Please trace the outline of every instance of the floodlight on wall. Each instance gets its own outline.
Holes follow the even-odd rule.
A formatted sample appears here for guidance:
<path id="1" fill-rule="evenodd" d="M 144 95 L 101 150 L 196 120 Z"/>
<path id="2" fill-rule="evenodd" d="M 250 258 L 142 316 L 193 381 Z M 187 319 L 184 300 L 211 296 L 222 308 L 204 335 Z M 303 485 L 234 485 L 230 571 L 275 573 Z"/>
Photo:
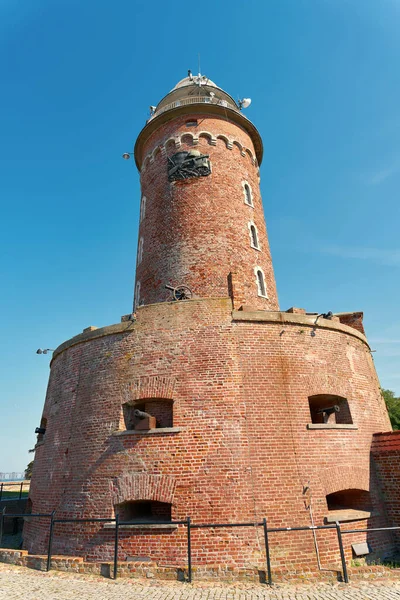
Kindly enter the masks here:
<path id="1" fill-rule="evenodd" d="M 129 160 L 131 155 L 133 155 L 133 153 L 130 153 L 126 152 L 122 154 L 122 158 L 126 160 Z"/>
<path id="2" fill-rule="evenodd" d="M 35 352 L 38 354 L 47 354 L 48 352 L 52 352 L 55 350 L 53 349 L 48 348 L 46 349 L 40 349 L 40 348 Z"/>
<path id="3" fill-rule="evenodd" d="M 238 102 L 240 110 L 241 110 L 244 108 L 245 108 L 249 107 L 252 101 L 251 98 L 244 98 L 238 101 Z"/>

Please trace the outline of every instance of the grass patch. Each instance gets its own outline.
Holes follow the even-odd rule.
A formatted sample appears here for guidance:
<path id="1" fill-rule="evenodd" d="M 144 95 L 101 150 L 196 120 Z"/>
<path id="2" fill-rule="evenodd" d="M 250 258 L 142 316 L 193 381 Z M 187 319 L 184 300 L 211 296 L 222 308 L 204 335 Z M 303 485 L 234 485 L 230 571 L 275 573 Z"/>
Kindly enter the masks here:
<path id="1" fill-rule="evenodd" d="M 14 499 L 18 499 L 19 497 L 19 490 L 17 491 L 3 491 L 1 497 L 2 500 Z M 29 491 L 22 491 L 21 499 L 22 498 L 27 498 L 29 493 Z"/>

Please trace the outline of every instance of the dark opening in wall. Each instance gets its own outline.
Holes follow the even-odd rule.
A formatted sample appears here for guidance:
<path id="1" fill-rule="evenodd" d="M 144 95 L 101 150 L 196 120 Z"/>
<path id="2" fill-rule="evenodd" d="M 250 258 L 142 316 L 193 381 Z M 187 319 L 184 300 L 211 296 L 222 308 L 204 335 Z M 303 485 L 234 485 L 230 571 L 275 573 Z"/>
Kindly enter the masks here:
<path id="1" fill-rule="evenodd" d="M 171 504 L 162 502 L 154 501 L 141 500 L 139 501 L 128 501 L 115 506 L 115 513 L 118 514 L 121 521 L 128 521 L 137 523 L 149 521 L 152 522 L 171 521 Z"/>
<path id="2" fill-rule="evenodd" d="M 311 419 L 311 423 L 348 424 L 353 424 L 353 423 L 347 399 L 339 396 L 324 394 L 322 395 L 316 395 L 308 397 Z"/>
<path id="3" fill-rule="evenodd" d="M 173 401 L 168 399 L 164 399 L 150 398 L 135 404 L 131 404 L 127 403 L 123 405 L 123 411 L 125 426 L 127 430 L 142 429 L 144 424 L 141 420 L 136 417 L 134 411 L 137 410 L 148 414 L 155 418 L 155 428 L 168 428 L 173 427 Z M 147 428 L 152 428 L 151 426 Z"/>
<path id="4" fill-rule="evenodd" d="M 366 519 L 370 517 L 372 508 L 370 494 L 368 491 L 356 489 L 344 489 L 326 496 L 326 500 L 328 509 L 328 513 L 326 517 L 327 522 L 344 521 L 349 521 L 361 519 Z"/>
<path id="5" fill-rule="evenodd" d="M 328 510 L 350 509 L 361 510 L 371 510 L 371 503 L 370 494 L 368 491 L 356 489 L 346 489 L 348 490 L 343 490 L 327 495 L 326 498 Z"/>

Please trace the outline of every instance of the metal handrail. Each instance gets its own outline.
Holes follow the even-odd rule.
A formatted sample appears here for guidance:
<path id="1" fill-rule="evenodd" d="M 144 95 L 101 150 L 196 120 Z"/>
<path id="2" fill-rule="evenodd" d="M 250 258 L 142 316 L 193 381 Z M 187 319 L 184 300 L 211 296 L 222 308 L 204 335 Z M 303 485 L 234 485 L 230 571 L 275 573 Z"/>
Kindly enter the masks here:
<path id="1" fill-rule="evenodd" d="M 206 104 L 210 104 L 217 105 L 234 109 L 239 112 L 239 110 L 237 106 L 226 100 L 216 99 L 215 100 L 210 97 L 204 96 L 195 97 L 177 100 L 158 109 L 155 112 L 148 121 L 150 121 L 155 117 L 161 114 L 166 111 L 182 106 L 201 103 Z"/>
<path id="2" fill-rule="evenodd" d="M 330 525 L 312 526 L 298 526 L 290 527 L 268 528 L 266 517 L 260 522 L 228 523 L 204 523 L 195 524 L 191 522 L 191 518 L 187 516 L 185 520 L 160 522 L 150 521 L 137 523 L 142 526 L 159 524 L 186 525 L 187 530 L 188 583 L 192 582 L 192 558 L 191 535 L 192 530 L 197 529 L 209 528 L 262 527 L 263 530 L 268 580 L 268 584 L 272 585 L 272 574 L 269 539 L 269 533 L 300 531 L 308 531 L 334 529 L 336 530 L 341 561 L 343 581 L 349 584 L 349 580 L 342 537 L 345 534 L 360 532 L 365 533 L 369 531 L 387 531 L 400 530 L 400 526 L 346 530 L 342 530 L 339 522 Z M 56 519 L 54 510 L 51 514 L 31 513 L 22 514 L 18 513 L 6 514 L 4 508 L 0 513 L 0 544 L 1 544 L 4 526 L 4 518 L 50 518 L 46 571 L 50 570 L 55 527 L 56 523 L 83 523 L 96 522 L 100 523 L 115 522 L 113 577 L 117 579 L 119 534 L 120 525 L 131 524 L 133 521 L 120 521 L 118 515 L 114 518 L 64 518 Z"/>

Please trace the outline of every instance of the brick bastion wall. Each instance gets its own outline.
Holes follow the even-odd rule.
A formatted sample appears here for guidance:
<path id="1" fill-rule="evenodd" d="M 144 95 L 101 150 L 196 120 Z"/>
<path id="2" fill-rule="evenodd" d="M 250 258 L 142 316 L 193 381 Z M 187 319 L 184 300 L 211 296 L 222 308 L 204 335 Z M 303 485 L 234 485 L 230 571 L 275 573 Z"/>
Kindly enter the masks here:
<path id="1" fill-rule="evenodd" d="M 269 527 L 321 525 L 331 514 L 326 497 L 346 489 L 369 495 L 369 507 L 360 521 L 343 524 L 343 528 L 388 525 L 369 452 L 374 432 L 391 429 L 369 348 L 362 333 L 339 322 L 302 314 L 261 311 L 233 311 L 230 298 L 211 298 L 139 306 L 136 322 L 126 322 L 83 333 L 60 346 L 54 353 L 43 418 L 47 419 L 46 435 L 37 448 L 30 494 L 33 514 L 55 511 L 58 518 L 114 518 L 115 506 L 134 501 L 155 501 L 171 507 L 172 521 L 191 517 L 194 523 L 255 522 L 267 517 Z M 266 564 L 262 528 L 193 530 L 192 537 L 193 565 L 216 564 L 242 568 Z M 133 527 L 120 531 L 119 558 L 148 557 L 162 566 L 186 565 L 186 532 L 184 527 Z M 113 554 L 113 530 L 98 524 L 56 525 L 53 553 L 82 557 L 87 561 L 111 561 Z M 317 568 L 315 541 L 311 532 L 270 534 L 273 567 Z M 127 430 L 123 407 L 161 399 L 172 403 L 172 422 L 166 427 L 142 432 Z M 328 394 L 347 400 L 352 423 L 312 424 L 309 397 Z M 33 520 L 24 526 L 24 548 L 35 555 L 47 551 L 48 522 Z M 360 533 L 343 536 L 348 561 L 352 556 L 351 544 L 368 541 L 374 553 L 388 552 L 393 539 L 385 534 Z M 319 531 L 316 539 L 322 567 L 339 563 L 336 532 Z"/>
<path id="2" fill-rule="evenodd" d="M 400 527 L 400 431 L 391 431 L 393 432 L 378 433 L 374 435 L 371 451 L 381 488 L 385 504 L 386 509 L 391 526 Z M 393 531 L 394 539 L 397 545 L 397 549 L 400 553 L 400 531 Z"/>

